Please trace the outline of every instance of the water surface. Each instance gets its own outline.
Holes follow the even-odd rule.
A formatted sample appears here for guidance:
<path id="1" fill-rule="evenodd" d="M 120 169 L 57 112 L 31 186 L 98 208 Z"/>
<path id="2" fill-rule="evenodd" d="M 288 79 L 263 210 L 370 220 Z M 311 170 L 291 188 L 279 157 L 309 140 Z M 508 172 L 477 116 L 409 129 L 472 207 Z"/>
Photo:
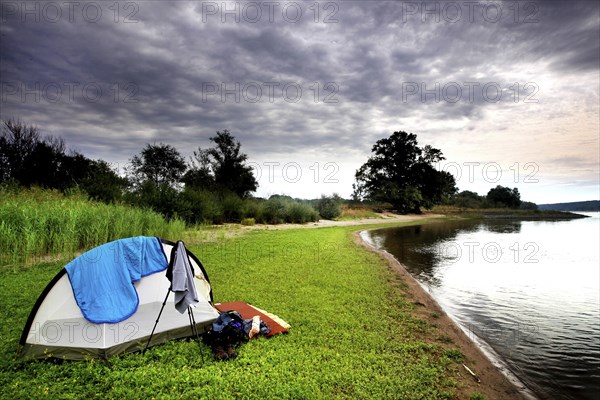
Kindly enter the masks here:
<path id="1" fill-rule="evenodd" d="M 587 213 L 591 218 L 563 221 L 540 221 L 486 220 L 454 221 L 399 228 L 388 228 L 365 232 L 365 238 L 373 244 L 390 252 L 426 287 L 451 317 L 455 319 L 468 334 L 488 348 L 497 359 L 542 399 L 600 399 L 600 219 L 598 213 Z"/>

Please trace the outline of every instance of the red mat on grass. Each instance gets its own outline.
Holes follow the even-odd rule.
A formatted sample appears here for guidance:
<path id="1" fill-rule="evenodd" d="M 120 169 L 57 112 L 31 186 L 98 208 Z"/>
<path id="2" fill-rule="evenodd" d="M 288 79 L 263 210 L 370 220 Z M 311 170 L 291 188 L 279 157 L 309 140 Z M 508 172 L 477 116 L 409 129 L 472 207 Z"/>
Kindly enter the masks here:
<path id="1" fill-rule="evenodd" d="M 245 319 L 252 319 L 254 316 L 259 315 L 260 319 L 265 322 L 270 329 L 270 332 L 265 336 L 268 337 L 282 333 L 286 333 L 289 331 L 284 327 L 265 314 L 259 311 L 250 305 L 244 302 L 227 302 L 225 303 L 219 303 L 214 305 L 216 309 L 222 312 L 233 310 L 237 312 Z"/>

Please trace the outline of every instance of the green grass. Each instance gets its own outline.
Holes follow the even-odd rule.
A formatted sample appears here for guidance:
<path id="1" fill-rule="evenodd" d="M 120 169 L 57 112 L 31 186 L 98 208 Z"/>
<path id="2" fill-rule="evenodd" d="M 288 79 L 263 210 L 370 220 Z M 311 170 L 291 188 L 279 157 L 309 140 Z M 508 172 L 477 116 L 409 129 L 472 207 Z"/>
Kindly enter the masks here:
<path id="1" fill-rule="evenodd" d="M 92 248 L 98 245 L 120 238 L 142 235 L 170 237 L 180 237 L 185 229 L 185 224 L 177 219 L 167 223 L 160 214 L 147 210 L 120 205 L 110 205 L 89 201 L 81 195 L 66 196 L 56 191 L 33 189 L 14 192 L 0 191 L 0 264 L 16 264 L 20 262 L 30 262 L 41 259 L 48 255 L 72 256 L 75 252 Z"/>
<path id="2" fill-rule="evenodd" d="M 233 236 L 219 235 L 219 240 L 189 246 L 204 264 L 211 280 L 216 302 L 242 300 L 279 315 L 293 325 L 289 334 L 252 341 L 241 346 L 236 361 L 214 362 L 208 348 L 189 341 L 173 341 L 150 349 L 145 356 L 134 354 L 110 359 L 108 363 L 93 361 L 55 363 L 15 359 L 14 352 L 27 316 L 37 297 L 51 278 L 63 267 L 62 263 L 45 263 L 0 270 L 0 398 L 86 398 L 301 399 L 454 399 L 456 383 L 451 379 L 462 355 L 446 343 L 427 339 L 438 336 L 435 327 L 413 315 L 413 303 L 404 292 L 402 283 L 379 256 L 353 244 L 353 231 L 364 227 L 335 227 L 331 228 L 284 230 L 253 230 Z"/>

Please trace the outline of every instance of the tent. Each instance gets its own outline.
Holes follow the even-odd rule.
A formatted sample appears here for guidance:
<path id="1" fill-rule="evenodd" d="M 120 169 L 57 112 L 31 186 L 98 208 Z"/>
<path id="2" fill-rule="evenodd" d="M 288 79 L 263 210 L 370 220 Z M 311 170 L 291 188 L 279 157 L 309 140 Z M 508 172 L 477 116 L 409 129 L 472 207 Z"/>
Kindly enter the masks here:
<path id="1" fill-rule="evenodd" d="M 107 358 L 114 355 L 137 351 L 173 339 L 188 337 L 198 332 L 205 332 L 220 313 L 214 308 L 211 285 L 203 266 L 196 256 L 181 246 L 194 274 L 192 282 L 198 302 L 188 308 L 188 314 L 175 308 L 175 294 L 165 271 L 172 271 L 172 266 L 177 254 L 177 243 L 158 238 L 138 237 L 117 240 L 88 251 L 67 264 L 50 282 L 39 297 L 30 313 L 20 340 L 20 354 L 27 358 L 45 358 L 49 357 L 73 360 L 84 359 L 88 357 Z M 83 278 L 77 276 L 80 271 L 89 273 Z M 123 277 L 130 282 L 123 282 Z"/>

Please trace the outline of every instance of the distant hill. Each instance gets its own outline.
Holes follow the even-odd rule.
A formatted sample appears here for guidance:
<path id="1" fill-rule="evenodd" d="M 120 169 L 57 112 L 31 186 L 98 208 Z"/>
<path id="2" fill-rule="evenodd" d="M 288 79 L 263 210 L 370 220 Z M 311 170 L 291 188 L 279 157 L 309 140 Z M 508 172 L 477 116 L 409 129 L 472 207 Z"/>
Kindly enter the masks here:
<path id="1" fill-rule="evenodd" d="M 600 211 L 600 200 L 593 200 L 591 201 L 585 201 L 564 203 L 544 204 L 539 204 L 538 207 L 539 210 L 548 210 L 571 211 Z"/>

